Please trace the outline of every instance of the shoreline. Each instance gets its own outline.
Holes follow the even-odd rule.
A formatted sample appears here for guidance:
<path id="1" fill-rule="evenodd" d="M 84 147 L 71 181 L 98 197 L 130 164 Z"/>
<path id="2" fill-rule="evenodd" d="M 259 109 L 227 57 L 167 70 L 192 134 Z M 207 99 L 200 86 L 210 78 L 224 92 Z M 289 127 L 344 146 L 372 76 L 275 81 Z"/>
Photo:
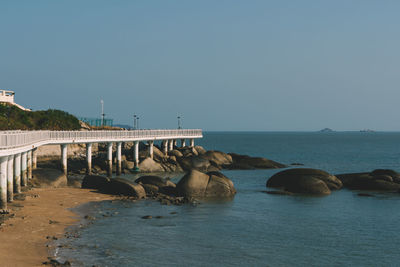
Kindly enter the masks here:
<path id="1" fill-rule="evenodd" d="M 117 199 L 116 196 L 98 193 L 90 189 L 84 189 L 68 187 L 60 188 L 35 188 L 23 193 L 26 196 L 24 200 L 16 200 L 9 204 L 10 214 L 4 221 L 0 228 L 0 255 L 3 266 L 47 266 L 42 263 L 47 261 L 49 257 L 53 257 L 56 248 L 52 245 L 56 240 L 64 238 L 67 231 L 73 227 L 78 227 L 82 221 L 83 214 L 78 207 L 91 202 L 98 202 Z"/>

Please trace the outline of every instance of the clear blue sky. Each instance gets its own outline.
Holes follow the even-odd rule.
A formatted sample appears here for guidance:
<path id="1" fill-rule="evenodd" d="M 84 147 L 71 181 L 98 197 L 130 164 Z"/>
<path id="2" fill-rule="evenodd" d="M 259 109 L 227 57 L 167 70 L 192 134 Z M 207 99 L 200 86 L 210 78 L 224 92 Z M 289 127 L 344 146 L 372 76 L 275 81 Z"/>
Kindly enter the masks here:
<path id="1" fill-rule="evenodd" d="M 177 114 L 183 115 L 183 127 L 210 130 L 317 130 L 328 127 L 338 130 L 357 130 L 367 128 L 379 130 L 400 130 L 400 1 L 339 0 L 331 1 L 294 1 L 210 0 L 193 1 L 183 0 L 103 1 L 99 0 L 71 1 L 0 1 L 0 87 L 15 90 L 17 103 L 36 109 L 58 108 L 80 116 L 100 116 L 100 98 L 105 100 L 105 113 L 117 123 L 131 124 L 134 112 L 140 116 L 140 126 L 146 128 L 175 128 Z"/>

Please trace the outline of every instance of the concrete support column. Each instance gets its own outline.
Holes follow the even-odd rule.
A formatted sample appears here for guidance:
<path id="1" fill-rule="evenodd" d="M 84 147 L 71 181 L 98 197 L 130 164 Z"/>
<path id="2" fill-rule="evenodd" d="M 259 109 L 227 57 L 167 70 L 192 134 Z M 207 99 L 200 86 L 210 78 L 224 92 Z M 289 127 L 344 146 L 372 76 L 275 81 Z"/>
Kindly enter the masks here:
<path id="1" fill-rule="evenodd" d="M 135 141 L 134 144 L 134 159 L 135 167 L 138 167 L 139 165 L 139 141 Z"/>
<path id="2" fill-rule="evenodd" d="M 186 145 L 186 140 L 185 139 L 181 139 L 181 147 L 185 147 Z"/>
<path id="3" fill-rule="evenodd" d="M 107 173 L 108 177 L 112 177 L 112 147 L 113 143 L 111 142 L 109 143 L 107 143 Z"/>
<path id="4" fill-rule="evenodd" d="M 33 170 L 37 168 L 37 148 L 34 148 L 32 151 L 32 168 Z"/>
<path id="5" fill-rule="evenodd" d="M 62 169 L 63 173 L 67 176 L 67 169 L 68 171 L 67 166 L 67 144 L 63 144 L 62 146 L 61 144 L 61 161 Z"/>
<path id="6" fill-rule="evenodd" d="M 173 149 L 178 146 L 178 144 L 177 146 L 178 142 L 175 138 L 173 141 Z"/>
<path id="7" fill-rule="evenodd" d="M 122 142 L 118 142 L 116 148 L 116 173 L 117 175 L 121 175 L 122 171 Z"/>
<path id="8" fill-rule="evenodd" d="M 92 143 L 87 143 L 86 146 L 86 159 L 87 163 L 86 170 L 86 174 L 89 175 L 92 173 Z"/>
<path id="9" fill-rule="evenodd" d="M 32 179 L 32 151 L 28 151 L 27 154 L 27 180 Z"/>
<path id="10" fill-rule="evenodd" d="M 6 210 L 7 208 L 7 170 L 8 160 L 8 156 L 5 156 L 0 158 L 0 210 Z"/>
<path id="11" fill-rule="evenodd" d="M 152 160 L 153 159 L 154 149 L 154 141 L 148 141 L 149 147 L 149 156 Z"/>
<path id="12" fill-rule="evenodd" d="M 169 151 L 173 150 L 174 140 L 169 140 Z"/>
<path id="13" fill-rule="evenodd" d="M 24 151 L 21 155 L 21 186 L 27 186 L 27 153 L 25 152 Z"/>
<path id="14" fill-rule="evenodd" d="M 14 156 L 14 193 L 20 193 L 21 191 L 21 154 L 19 153 Z"/>
<path id="15" fill-rule="evenodd" d="M 168 151 L 168 140 L 164 140 L 162 143 L 163 147 L 163 151 L 164 155 L 167 155 Z"/>
<path id="16" fill-rule="evenodd" d="M 194 147 L 195 146 L 194 139 L 190 139 L 190 147 Z"/>
<path id="17" fill-rule="evenodd" d="M 14 169 L 14 157 L 13 155 L 8 157 L 7 174 L 7 200 L 8 202 L 12 202 L 13 200 L 13 191 L 14 193 L 13 187 Z"/>

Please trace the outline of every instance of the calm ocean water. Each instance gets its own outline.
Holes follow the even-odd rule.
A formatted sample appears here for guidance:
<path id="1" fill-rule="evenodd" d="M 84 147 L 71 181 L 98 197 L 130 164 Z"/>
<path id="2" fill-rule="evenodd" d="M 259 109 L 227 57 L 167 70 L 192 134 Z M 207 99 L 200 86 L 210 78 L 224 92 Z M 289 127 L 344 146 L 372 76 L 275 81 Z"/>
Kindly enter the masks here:
<path id="1" fill-rule="evenodd" d="M 68 242 L 73 249 L 63 249 L 58 253 L 61 258 L 75 258 L 77 266 L 244 266 L 393 266 L 400 264 L 400 254 L 398 250 L 400 243 L 399 213 L 400 195 L 392 194 L 378 194 L 371 198 L 359 197 L 356 192 L 341 190 L 324 197 L 299 197 L 270 195 L 263 193 L 267 179 L 278 170 L 251 170 L 247 171 L 223 171 L 233 181 L 238 192 L 233 201 L 217 203 L 203 203 L 196 206 L 163 206 L 153 201 L 125 202 L 105 202 L 93 208 L 93 214 L 98 218 L 107 213 L 118 213 L 113 216 L 98 219 L 89 227 L 81 230 L 81 237 Z M 211 149 L 266 157 L 287 164 L 296 162 L 303 163 L 307 167 L 318 168 L 334 173 L 370 171 L 377 168 L 388 168 L 400 171 L 400 133 L 237 133 L 209 132 L 198 143 L 207 149 Z M 142 220 L 143 215 L 164 216 L 160 219 Z"/>

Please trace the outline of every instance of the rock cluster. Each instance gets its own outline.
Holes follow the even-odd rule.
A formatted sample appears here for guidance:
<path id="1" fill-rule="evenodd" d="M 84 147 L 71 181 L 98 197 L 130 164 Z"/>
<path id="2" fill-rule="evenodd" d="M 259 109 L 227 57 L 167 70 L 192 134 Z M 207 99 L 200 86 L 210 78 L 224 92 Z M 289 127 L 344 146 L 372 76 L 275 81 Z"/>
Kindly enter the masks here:
<path id="1" fill-rule="evenodd" d="M 342 186 L 342 182 L 336 177 L 324 171 L 315 169 L 299 168 L 295 168 L 280 172 L 272 176 L 267 182 L 266 186 L 269 187 L 281 189 L 288 192 L 293 193 L 305 194 L 320 195 L 326 195 L 330 194 L 332 190 L 339 190 Z"/>
<path id="2" fill-rule="evenodd" d="M 381 191 L 390 191 L 394 192 L 400 190 L 400 174 L 392 170 L 378 169 L 368 173 L 358 173 L 342 174 L 336 175 L 343 183 L 344 187 L 348 188 L 352 190 L 358 190 Z"/>

